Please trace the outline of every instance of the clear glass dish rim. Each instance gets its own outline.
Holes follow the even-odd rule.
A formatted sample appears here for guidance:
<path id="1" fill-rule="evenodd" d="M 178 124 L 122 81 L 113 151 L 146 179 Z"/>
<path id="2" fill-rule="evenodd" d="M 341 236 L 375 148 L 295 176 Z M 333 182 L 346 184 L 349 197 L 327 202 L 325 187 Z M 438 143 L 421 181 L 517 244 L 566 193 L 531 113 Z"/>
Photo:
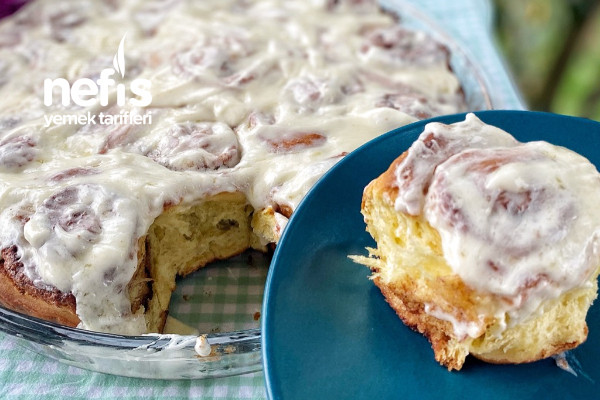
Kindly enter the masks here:
<path id="1" fill-rule="evenodd" d="M 0 331 L 22 339 L 21 344 L 28 348 L 67 364 L 94 371 L 123 376 L 160 379 L 191 379 L 214 378 L 244 374 L 261 370 L 261 334 L 259 328 L 203 335 L 211 346 L 212 351 L 209 357 L 200 357 L 195 349 L 197 336 L 151 334 L 136 336 L 128 336 L 88 331 L 61 325 L 19 313 L 0 306 Z M 413 5 L 403 0 L 381 0 L 380 4 L 385 10 L 400 16 L 400 24 L 409 28 L 421 30 L 447 47 L 450 53 L 450 63 L 463 87 L 470 111 L 496 108 L 500 101 L 493 97 L 486 74 L 466 48 L 461 45 L 436 23 Z M 133 364 L 144 363 L 137 367 Z"/>

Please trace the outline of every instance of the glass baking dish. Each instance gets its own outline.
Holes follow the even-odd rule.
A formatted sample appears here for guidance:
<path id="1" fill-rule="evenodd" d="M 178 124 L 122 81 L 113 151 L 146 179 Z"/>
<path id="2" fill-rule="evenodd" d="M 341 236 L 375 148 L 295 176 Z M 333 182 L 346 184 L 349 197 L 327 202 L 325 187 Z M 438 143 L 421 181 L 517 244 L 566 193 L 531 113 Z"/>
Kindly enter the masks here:
<path id="1" fill-rule="evenodd" d="M 188 314 L 203 313 L 202 308 L 193 308 L 187 303 L 189 295 L 186 288 L 195 287 L 200 299 L 210 304 L 216 294 L 202 286 L 220 279 L 219 289 L 226 291 L 247 284 L 249 267 L 244 260 L 250 258 L 254 260 L 251 270 L 252 278 L 260 283 L 254 288 L 245 311 L 254 318 L 246 318 L 240 323 L 224 323 L 220 326 L 198 325 L 198 331 L 204 335 L 153 334 L 138 336 L 125 336 L 92 332 L 59 325 L 14 312 L 0 307 L 0 330 L 18 338 L 20 344 L 32 350 L 67 364 L 95 371 L 123 376 L 165 379 L 193 379 L 223 377 L 261 370 L 260 306 L 266 273 L 270 258 L 263 254 L 248 253 L 237 258 L 204 268 L 179 282 L 170 312 L 190 326 L 190 322 L 180 317 L 177 308 L 187 310 Z M 402 0 L 381 0 L 382 7 L 399 15 L 403 26 L 424 31 L 447 47 L 450 52 L 450 64 L 461 82 L 469 110 L 480 110 L 491 109 L 500 104 L 488 87 L 486 73 L 466 50 L 421 12 Z M 202 356 L 208 348 L 206 342 L 210 347 L 210 354 Z"/>

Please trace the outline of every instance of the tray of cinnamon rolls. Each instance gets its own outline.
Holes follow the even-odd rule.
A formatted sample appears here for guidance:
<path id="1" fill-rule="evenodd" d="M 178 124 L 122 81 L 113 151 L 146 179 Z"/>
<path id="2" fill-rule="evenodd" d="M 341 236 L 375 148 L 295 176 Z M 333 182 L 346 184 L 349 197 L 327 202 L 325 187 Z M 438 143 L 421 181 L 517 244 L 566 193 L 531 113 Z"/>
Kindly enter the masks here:
<path id="1" fill-rule="evenodd" d="M 436 116 L 492 108 L 497 99 L 486 83 L 486 74 L 460 44 L 401 2 L 330 0 L 309 1 L 169 1 L 34 0 L 0 23 L 0 328 L 37 351 L 72 365 L 119 375 L 156 378 L 208 378 L 254 371 L 261 369 L 261 300 L 269 258 L 301 200 L 323 174 L 361 145 L 397 127 Z M 223 324 L 218 314 L 229 313 L 238 319 Z"/>

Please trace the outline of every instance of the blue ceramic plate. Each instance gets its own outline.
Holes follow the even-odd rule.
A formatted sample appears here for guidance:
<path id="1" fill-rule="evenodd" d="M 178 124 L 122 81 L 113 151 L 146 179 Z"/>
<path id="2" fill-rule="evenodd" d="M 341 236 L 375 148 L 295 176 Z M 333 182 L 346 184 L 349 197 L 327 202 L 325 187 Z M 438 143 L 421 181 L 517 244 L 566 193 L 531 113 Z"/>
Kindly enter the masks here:
<path id="1" fill-rule="evenodd" d="M 588 314 L 589 336 L 586 342 L 569 353 L 570 362 L 578 377 L 557 367 L 553 359 L 522 365 L 490 365 L 469 357 L 461 372 L 449 372 L 434 361 L 432 350 L 427 340 L 404 325 L 368 277 L 371 271 L 347 259 L 349 254 L 367 254 L 363 247 L 375 244 L 366 232 L 360 209 L 363 188 L 386 169 L 421 133 L 426 122 L 419 122 L 388 133 L 370 142 L 346 157 L 319 181 L 294 214 L 276 250 L 267 281 L 263 312 L 263 358 L 268 396 L 272 399 L 300 400 L 325 399 L 450 399 L 454 398 L 517 399 L 600 399 L 600 305 L 594 305 Z M 600 123 L 587 120 L 544 113 L 515 111 L 484 111 L 476 114 L 485 122 L 503 128 L 521 141 L 544 140 L 579 152 L 600 167 Z M 447 124 L 465 119 L 462 114 L 433 119 Z"/>

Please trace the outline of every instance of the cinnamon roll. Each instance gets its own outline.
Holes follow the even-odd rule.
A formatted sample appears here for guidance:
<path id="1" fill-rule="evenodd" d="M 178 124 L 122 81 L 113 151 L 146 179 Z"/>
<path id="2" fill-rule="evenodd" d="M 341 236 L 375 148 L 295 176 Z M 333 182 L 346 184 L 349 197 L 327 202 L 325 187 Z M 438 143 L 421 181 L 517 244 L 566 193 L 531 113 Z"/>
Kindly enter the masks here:
<path id="1" fill-rule="evenodd" d="M 8 170 L 17 170 L 35 159 L 37 152 L 35 139 L 27 135 L 18 135 L 20 136 L 7 137 L 0 141 L 0 168 Z"/>
<path id="2" fill-rule="evenodd" d="M 600 271 L 600 214 L 596 204 L 600 194 L 600 175 L 589 161 L 570 150 L 541 141 L 521 143 L 502 130 L 485 124 L 473 114 L 468 114 L 465 121 L 450 125 L 429 123 L 415 143 L 392 164 L 388 170 L 365 188 L 362 209 L 368 230 L 378 244 L 368 257 L 358 257 L 358 261 L 371 267 L 373 281 L 406 325 L 425 335 L 432 344 L 436 360 L 450 370 L 460 370 L 468 354 L 493 363 L 523 363 L 545 358 L 577 346 L 587 338 L 586 314 L 597 293 L 597 277 Z"/>

